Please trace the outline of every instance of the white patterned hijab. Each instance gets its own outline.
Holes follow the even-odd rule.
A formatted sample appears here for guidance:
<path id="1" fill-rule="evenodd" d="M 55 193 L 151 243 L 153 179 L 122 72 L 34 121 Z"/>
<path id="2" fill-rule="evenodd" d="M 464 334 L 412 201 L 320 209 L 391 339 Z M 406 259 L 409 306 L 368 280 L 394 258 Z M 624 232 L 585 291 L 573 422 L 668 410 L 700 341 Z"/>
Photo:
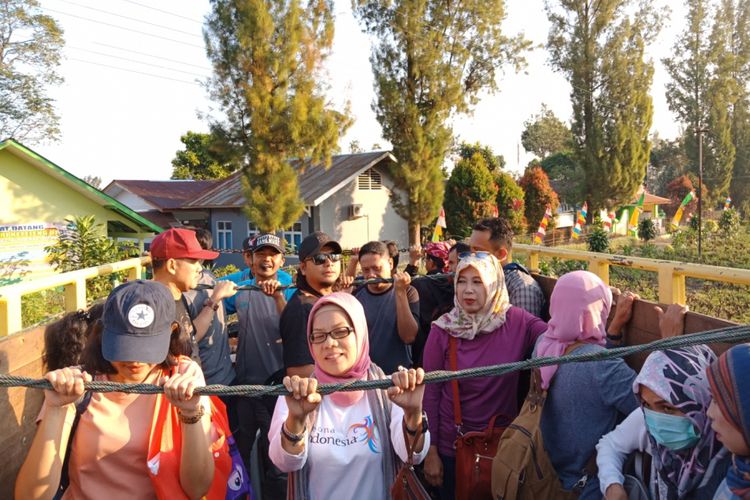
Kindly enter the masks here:
<path id="1" fill-rule="evenodd" d="M 471 340 L 477 335 L 495 331 L 504 324 L 507 310 L 511 307 L 505 283 L 504 275 L 501 264 L 493 255 L 488 254 L 482 257 L 472 256 L 463 258 L 459 261 L 454 278 L 456 283 L 454 297 L 454 309 L 437 319 L 434 323 L 454 337 Z M 476 313 L 468 313 L 463 310 L 456 295 L 458 291 L 457 283 L 462 271 L 470 267 L 476 269 L 480 274 L 486 293 L 486 301 L 482 308 Z"/>

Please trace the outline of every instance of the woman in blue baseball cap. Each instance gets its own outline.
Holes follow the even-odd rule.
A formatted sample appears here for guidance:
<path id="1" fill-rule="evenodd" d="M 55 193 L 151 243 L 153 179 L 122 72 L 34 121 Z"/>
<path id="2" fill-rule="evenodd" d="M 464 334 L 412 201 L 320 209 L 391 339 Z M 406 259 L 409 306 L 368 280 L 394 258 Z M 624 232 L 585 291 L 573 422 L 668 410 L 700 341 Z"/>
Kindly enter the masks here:
<path id="1" fill-rule="evenodd" d="M 116 288 L 107 299 L 101 321 L 96 324 L 83 356 L 83 367 L 69 367 L 49 372 L 43 377 L 52 384 L 53 390 L 46 390 L 44 404 L 38 419 L 38 429 L 26 459 L 17 477 L 15 489 L 17 498 L 105 498 L 109 500 L 158 497 L 158 482 L 173 473 L 180 477 L 171 479 L 183 492 L 174 491 L 173 498 L 201 498 L 212 488 L 215 466 L 211 443 L 216 439 L 210 401 L 194 392 L 196 388 L 206 385 L 200 367 L 187 357 L 178 357 L 175 349 L 180 326 L 173 322 L 175 303 L 169 290 L 162 284 L 152 281 L 133 281 Z M 138 394 L 85 392 L 84 383 L 94 380 L 163 385 L 164 396 Z M 165 415 L 169 415 L 167 403 L 176 409 L 179 422 L 173 432 L 178 458 L 168 465 L 165 453 L 151 457 L 156 432 L 161 438 Z"/>

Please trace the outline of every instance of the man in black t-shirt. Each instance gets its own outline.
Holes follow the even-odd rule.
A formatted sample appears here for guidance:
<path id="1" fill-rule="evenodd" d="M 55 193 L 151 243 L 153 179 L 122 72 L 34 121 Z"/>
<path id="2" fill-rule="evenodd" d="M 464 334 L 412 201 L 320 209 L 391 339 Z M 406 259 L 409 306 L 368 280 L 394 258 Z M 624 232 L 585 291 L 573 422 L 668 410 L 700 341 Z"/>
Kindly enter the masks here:
<path id="1" fill-rule="evenodd" d="M 299 249 L 300 262 L 296 280 L 297 291 L 284 308 L 280 320 L 280 332 L 282 340 L 284 366 L 288 376 L 296 375 L 308 378 L 314 369 L 314 362 L 309 350 L 307 338 L 307 322 L 314 303 L 321 297 L 331 293 L 341 274 L 341 245 L 322 232 L 315 232 L 306 237 L 301 243 Z"/>
<path id="2" fill-rule="evenodd" d="M 236 294 L 236 285 L 228 281 L 218 282 L 210 296 L 204 303 L 198 315 L 191 318 L 183 293 L 193 289 L 197 286 L 202 268 L 201 261 L 216 259 L 219 253 L 202 249 L 193 231 L 188 229 L 174 228 L 157 235 L 151 243 L 150 252 L 152 259 L 153 279 L 169 288 L 176 302 L 176 319 L 180 327 L 181 354 L 191 357 L 200 364 L 199 352 L 195 328 L 196 323 L 205 326 L 201 333 L 203 335 L 210 324 L 221 300 Z"/>

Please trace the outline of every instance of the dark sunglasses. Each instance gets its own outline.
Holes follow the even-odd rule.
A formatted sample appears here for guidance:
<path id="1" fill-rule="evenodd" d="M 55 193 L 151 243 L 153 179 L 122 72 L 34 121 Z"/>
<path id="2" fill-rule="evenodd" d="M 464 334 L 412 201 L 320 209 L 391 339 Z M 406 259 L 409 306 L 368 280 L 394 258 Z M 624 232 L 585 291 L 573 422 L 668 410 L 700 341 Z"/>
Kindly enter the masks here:
<path id="1" fill-rule="evenodd" d="M 485 259 L 490 257 L 491 253 L 490 252 L 482 251 L 479 251 L 475 252 L 461 252 L 458 256 L 459 259 L 467 258 L 468 257 L 473 257 L 471 256 L 481 259 Z"/>
<path id="2" fill-rule="evenodd" d="M 312 256 L 305 260 L 310 260 L 316 265 L 323 265 L 328 259 L 332 262 L 339 262 L 341 259 L 341 254 L 335 254 L 321 253 Z"/>
<path id="3" fill-rule="evenodd" d="M 350 335 L 354 331 L 353 328 L 346 326 L 348 327 L 340 327 L 335 329 L 328 332 L 316 332 L 314 331 L 310 334 L 309 339 L 312 344 L 320 344 L 326 341 L 327 337 L 329 336 L 333 339 L 337 340 L 342 339 Z"/>

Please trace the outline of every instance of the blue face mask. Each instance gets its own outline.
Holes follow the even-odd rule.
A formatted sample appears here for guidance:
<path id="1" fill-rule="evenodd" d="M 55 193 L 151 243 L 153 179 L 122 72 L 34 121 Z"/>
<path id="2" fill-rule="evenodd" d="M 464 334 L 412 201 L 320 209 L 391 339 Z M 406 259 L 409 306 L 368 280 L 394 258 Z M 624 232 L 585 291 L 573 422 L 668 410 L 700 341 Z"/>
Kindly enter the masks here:
<path id="1" fill-rule="evenodd" d="M 674 415 L 670 415 L 654 411 L 644 408 L 645 421 L 648 431 L 654 438 L 657 443 L 672 450 L 679 450 L 693 446 L 699 441 L 699 436 L 696 432 L 693 424 L 687 417 Z"/>

